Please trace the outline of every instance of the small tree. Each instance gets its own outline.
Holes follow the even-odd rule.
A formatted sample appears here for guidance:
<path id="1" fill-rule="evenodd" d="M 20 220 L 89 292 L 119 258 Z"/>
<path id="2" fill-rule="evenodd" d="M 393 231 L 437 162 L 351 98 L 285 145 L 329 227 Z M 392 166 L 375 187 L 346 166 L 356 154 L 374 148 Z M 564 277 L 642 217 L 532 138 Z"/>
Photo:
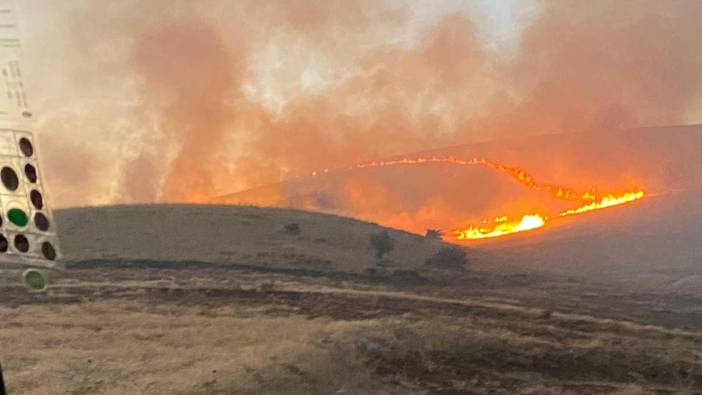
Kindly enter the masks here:
<path id="1" fill-rule="evenodd" d="M 387 230 L 382 230 L 381 232 L 375 233 L 370 236 L 370 244 L 374 247 L 376 254 L 376 258 L 382 259 L 384 255 L 388 253 L 394 249 L 395 245 L 395 240 L 392 238 Z"/>
<path id="2" fill-rule="evenodd" d="M 466 253 L 464 249 L 457 246 L 450 245 L 443 247 L 436 253 L 427 259 L 425 264 L 440 268 L 456 270 L 464 270 L 467 262 Z"/>
<path id="3" fill-rule="evenodd" d="M 425 236 L 426 239 L 435 240 L 442 240 L 444 234 L 442 233 L 444 232 L 439 229 L 427 229 Z"/>

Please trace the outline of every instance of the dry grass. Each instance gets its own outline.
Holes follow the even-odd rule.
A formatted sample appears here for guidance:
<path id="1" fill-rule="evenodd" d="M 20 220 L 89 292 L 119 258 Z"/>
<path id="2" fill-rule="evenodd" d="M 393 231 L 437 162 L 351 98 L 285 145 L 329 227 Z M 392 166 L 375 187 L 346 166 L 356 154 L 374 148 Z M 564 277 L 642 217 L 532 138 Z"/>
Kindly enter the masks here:
<path id="1" fill-rule="evenodd" d="M 0 322 L 4 323 L 0 336 L 0 345 L 10 393 L 15 394 L 69 393 L 90 394 L 162 393 L 167 394 L 212 393 L 307 393 L 311 392 L 328 393 L 351 386 L 372 391 L 375 384 L 365 371 L 336 355 L 336 349 L 323 341 L 332 334 L 341 333 L 351 328 L 368 326 L 374 323 L 337 322 L 321 319 L 308 320 L 302 317 L 264 317 L 257 309 L 223 308 L 206 311 L 198 307 L 184 308 L 163 305 L 160 312 L 146 313 L 136 304 L 103 302 L 52 307 L 42 306 L 25 306 L 15 309 L 0 308 Z"/>
<path id="2" fill-rule="evenodd" d="M 284 267 L 325 271 L 362 272 L 365 268 L 376 265 L 375 253 L 369 242 L 369 236 L 381 229 L 377 225 L 337 216 L 294 210 L 237 206 L 142 205 L 58 210 L 55 214 L 61 234 L 62 247 L 69 260 L 109 259 L 145 259 L 165 261 L 185 261 L 190 260 L 225 264 L 230 263 L 271 267 Z M 391 229 L 390 234 L 396 241 L 396 248 L 387 256 L 390 261 L 401 262 L 403 268 L 415 268 L 423 265 L 425 259 L 436 251 L 441 243 L 426 241 L 423 237 Z M 301 229 L 298 235 L 289 234 L 283 227 L 290 223 L 298 223 Z"/>
<path id="3" fill-rule="evenodd" d="M 383 328 L 364 328 L 364 334 L 346 337 L 358 339 L 373 364 L 375 371 L 410 389 L 421 383 L 422 387 L 445 393 L 476 388 L 483 392 L 502 391 L 509 393 L 560 393 L 571 391 L 578 393 L 626 392 L 635 386 L 645 393 L 660 391 L 682 393 L 699 391 L 702 386 L 702 362 L 694 351 L 700 347 L 700 341 L 693 339 L 669 338 L 665 336 L 640 336 L 601 331 L 589 334 L 573 331 L 565 338 L 551 335 L 547 325 L 536 323 L 525 324 L 521 328 L 507 321 L 492 320 L 483 322 L 467 319 L 438 318 L 431 321 L 422 321 L 409 324 L 401 321 L 386 322 Z"/>
<path id="4" fill-rule="evenodd" d="M 589 393 L 610 392 L 630 393 L 634 387 L 644 393 L 657 391 L 692 392 L 702 386 L 702 362 L 697 351 L 701 345 L 699 337 L 631 327 L 624 323 L 591 321 L 588 326 L 572 326 L 572 320 L 552 318 L 524 320 L 523 312 L 499 309 L 461 316 L 448 316 L 439 312 L 431 318 L 409 314 L 358 320 L 311 319 L 295 313 L 272 313 L 271 306 L 237 305 L 214 307 L 141 304 L 137 302 L 89 302 L 73 305 L 26 305 L 13 309 L 0 307 L 0 342 L 11 394 L 61 393 L 90 394 L 156 393 L 173 394 L 208 393 L 304 394 L 309 393 L 396 393 L 400 394 L 492 392 L 517 393 Z"/>

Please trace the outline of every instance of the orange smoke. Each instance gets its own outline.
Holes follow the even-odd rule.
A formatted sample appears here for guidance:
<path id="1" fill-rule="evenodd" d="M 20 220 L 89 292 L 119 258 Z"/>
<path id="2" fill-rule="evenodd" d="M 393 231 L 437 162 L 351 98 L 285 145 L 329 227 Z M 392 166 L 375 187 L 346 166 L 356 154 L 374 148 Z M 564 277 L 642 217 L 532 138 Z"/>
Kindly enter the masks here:
<path id="1" fill-rule="evenodd" d="M 585 6 L 574 0 L 543 1 L 517 26 L 513 51 L 497 51 L 480 31 L 484 18 L 473 9 L 440 2 L 427 8 L 411 2 L 382 2 L 366 0 L 294 1 L 165 0 L 105 2 L 16 1 L 25 12 L 22 24 L 29 33 L 23 45 L 28 80 L 40 120 L 39 133 L 53 143 L 45 145 L 47 174 L 59 206 L 122 202 L 193 201 L 273 183 L 317 169 L 374 158 L 503 137 L 515 138 L 544 133 L 599 130 L 607 132 L 620 127 L 693 122 L 702 89 L 702 51 L 698 51 L 702 2 L 643 0 L 635 3 L 595 0 Z M 589 191 L 585 189 L 566 190 L 540 183 L 538 189 L 571 201 L 581 201 Z M 529 186 L 530 180 L 518 168 L 503 169 Z M 595 193 L 584 200 L 591 204 L 603 196 Z M 553 158 L 554 164 L 571 159 L 565 155 Z"/>
<path id="2" fill-rule="evenodd" d="M 547 184 L 540 184 L 535 181 L 534 177 L 525 171 L 517 167 L 512 167 L 482 158 L 474 158 L 467 160 L 458 159 L 452 156 L 442 157 L 433 156 L 425 158 L 404 158 L 395 160 L 381 161 L 374 161 L 358 164 L 352 168 L 364 168 L 403 165 L 418 165 L 428 163 L 445 163 L 464 166 L 473 165 L 482 165 L 494 169 L 511 176 L 518 181 L 529 188 L 536 191 L 544 191 L 549 193 L 558 199 L 569 200 L 580 200 L 593 201 L 597 199 L 595 189 L 591 189 L 585 192 L 579 192 L 564 186 Z M 311 174 L 315 176 L 320 173 L 314 172 Z M 326 168 L 324 172 L 329 171 Z"/>
<path id="3" fill-rule="evenodd" d="M 240 59 L 236 59 L 225 46 L 219 34 L 209 26 L 191 24 L 145 34 L 134 50 L 134 66 L 142 76 L 145 103 L 163 113 L 162 128 L 170 141 L 179 143 L 173 147 L 174 155 L 167 172 L 162 180 L 161 199 L 167 201 L 203 202 L 211 197 L 215 188 L 216 176 L 222 169 L 218 156 L 222 154 L 222 145 L 231 131 L 230 124 L 234 115 L 225 102 L 238 100 L 240 93 L 236 86 L 242 81 L 244 73 Z"/>

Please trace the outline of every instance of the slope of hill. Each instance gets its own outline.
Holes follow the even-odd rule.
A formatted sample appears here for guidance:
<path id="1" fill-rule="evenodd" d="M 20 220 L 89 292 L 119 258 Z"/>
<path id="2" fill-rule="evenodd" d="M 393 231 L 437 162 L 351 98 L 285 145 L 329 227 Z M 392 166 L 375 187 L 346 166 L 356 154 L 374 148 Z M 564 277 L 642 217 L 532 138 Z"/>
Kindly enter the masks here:
<path id="1" fill-rule="evenodd" d="M 648 198 L 634 205 L 590 214 L 585 217 L 566 221 L 541 232 L 484 244 L 483 248 L 494 254 L 493 264 L 519 266 L 526 270 L 541 270 L 590 276 L 602 279 L 615 278 L 636 286 L 646 285 L 669 286 L 685 278 L 702 274 L 702 232 L 699 227 L 702 222 L 702 185 L 698 184 L 685 190 Z M 695 292 L 702 291 L 701 282 Z"/>
<path id="2" fill-rule="evenodd" d="M 287 209 L 249 207 L 245 206 L 141 205 L 69 209 L 57 211 L 56 216 L 62 236 L 62 246 L 69 261 L 123 259 L 161 261 L 190 261 L 223 264 L 231 263 L 289 269 L 358 273 L 376 265 L 375 252 L 369 241 L 371 235 L 381 230 L 378 225 L 332 215 Z M 396 240 L 395 248 L 386 256 L 388 260 L 403 262 L 405 268 L 418 268 L 437 249 L 439 244 L 409 233 L 390 229 L 391 237 Z M 287 224 L 298 224 L 300 233 L 285 230 Z"/>
<path id="3" fill-rule="evenodd" d="M 636 204 L 555 221 L 549 227 L 533 232 L 466 244 L 478 249 L 483 268 L 548 271 L 625 280 L 636 278 L 643 284 L 701 289 L 688 277 L 702 274 L 702 249 L 702 234 L 699 230 L 702 220 L 702 125 L 691 125 L 536 136 L 465 145 L 404 155 L 409 158 L 451 155 L 460 158 L 484 157 L 523 168 L 543 182 L 561 184 L 581 188 L 594 184 L 602 190 L 618 191 L 641 187 L 649 196 Z M 334 178 L 361 176 L 393 185 L 385 206 L 379 205 L 373 211 L 357 213 L 352 204 L 334 209 L 352 216 L 379 218 L 381 224 L 402 227 L 404 222 L 395 220 L 395 213 L 415 212 L 422 215 L 406 215 L 433 227 L 454 226 L 459 223 L 474 224 L 480 218 L 491 218 L 500 214 L 500 209 L 548 207 L 549 196 L 520 187 L 516 181 L 487 169 L 459 168 L 438 164 L 417 167 L 350 170 L 328 177 L 328 181 L 301 179 L 266 188 L 269 197 L 279 190 L 289 205 L 305 201 L 304 197 L 343 190 L 344 183 Z M 243 201 L 256 195 L 256 190 L 242 194 L 234 194 L 219 200 Z M 313 209 L 325 211 L 330 208 L 311 205 Z M 409 202 L 408 196 L 416 197 L 420 202 Z M 390 215 L 381 215 L 386 210 Z"/>

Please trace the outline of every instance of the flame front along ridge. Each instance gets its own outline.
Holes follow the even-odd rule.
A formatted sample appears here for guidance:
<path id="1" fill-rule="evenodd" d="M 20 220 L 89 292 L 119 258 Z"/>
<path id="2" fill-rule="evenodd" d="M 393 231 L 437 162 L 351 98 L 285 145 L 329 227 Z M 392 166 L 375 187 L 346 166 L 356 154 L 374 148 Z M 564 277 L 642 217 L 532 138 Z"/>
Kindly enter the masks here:
<path id="1" fill-rule="evenodd" d="M 530 174 L 518 167 L 513 167 L 483 158 L 460 159 L 453 156 L 428 156 L 359 163 L 349 168 L 356 169 L 437 163 L 443 163 L 461 166 L 485 166 L 511 177 L 524 186 L 532 190 L 546 192 L 556 199 L 581 203 L 580 206 L 560 212 L 553 216 L 541 213 L 528 213 L 523 215 L 518 219 L 509 219 L 506 215 L 499 216 L 491 221 L 482 221 L 484 225 L 462 227 L 449 232 L 455 239 L 465 241 L 492 238 L 542 228 L 554 219 L 617 206 L 642 199 L 645 195 L 644 190 L 636 190 L 619 193 L 600 193 L 593 187 L 581 191 L 562 185 L 540 183 Z M 320 172 L 313 172 L 311 176 L 318 176 Z M 330 169 L 325 169 L 322 173 L 328 173 Z"/>

